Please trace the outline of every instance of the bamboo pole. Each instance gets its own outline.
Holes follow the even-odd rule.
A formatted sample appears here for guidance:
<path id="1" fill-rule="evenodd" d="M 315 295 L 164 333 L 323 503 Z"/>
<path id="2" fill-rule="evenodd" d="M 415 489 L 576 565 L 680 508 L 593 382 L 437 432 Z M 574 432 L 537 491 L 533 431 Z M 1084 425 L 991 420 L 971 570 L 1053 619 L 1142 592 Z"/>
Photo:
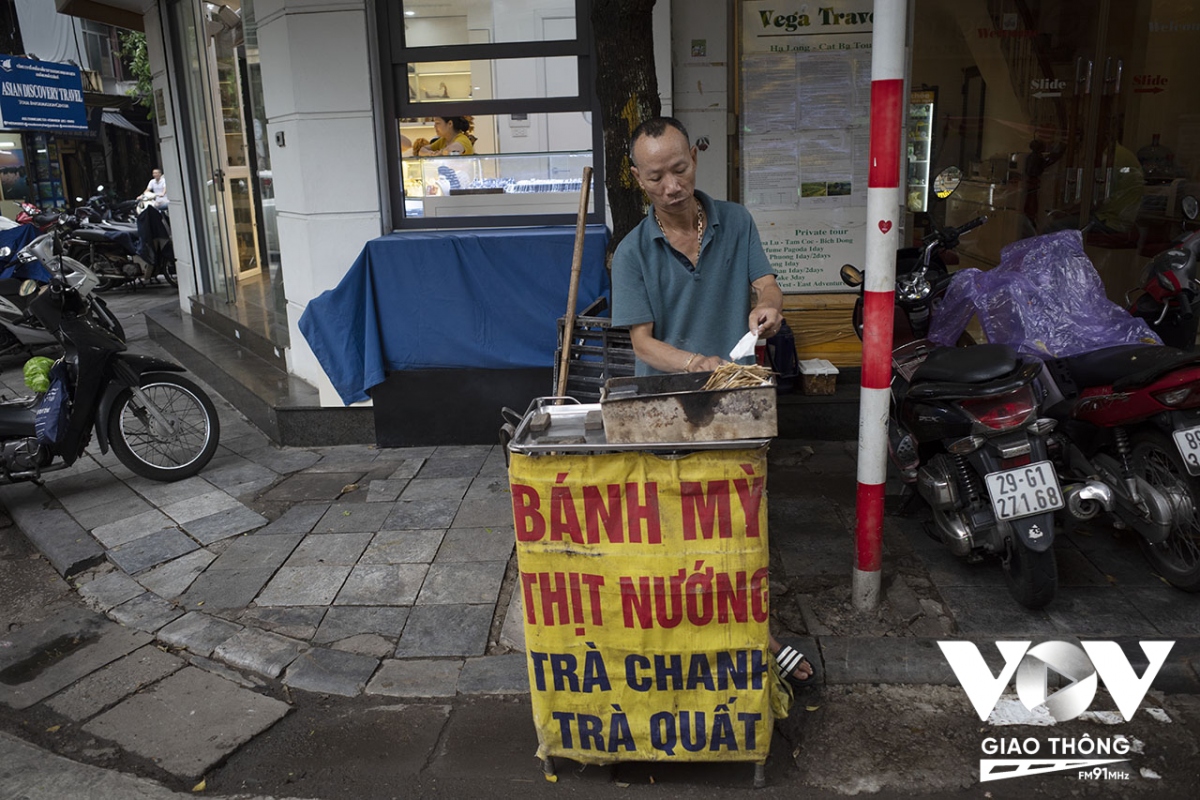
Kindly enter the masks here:
<path id="1" fill-rule="evenodd" d="M 572 261 L 567 308 L 560 343 L 561 350 L 557 388 L 558 404 L 562 404 L 562 398 L 565 398 L 570 356 L 570 346 L 575 318 L 579 284 L 581 272 L 591 180 L 593 171 L 591 166 L 584 166 Z"/>

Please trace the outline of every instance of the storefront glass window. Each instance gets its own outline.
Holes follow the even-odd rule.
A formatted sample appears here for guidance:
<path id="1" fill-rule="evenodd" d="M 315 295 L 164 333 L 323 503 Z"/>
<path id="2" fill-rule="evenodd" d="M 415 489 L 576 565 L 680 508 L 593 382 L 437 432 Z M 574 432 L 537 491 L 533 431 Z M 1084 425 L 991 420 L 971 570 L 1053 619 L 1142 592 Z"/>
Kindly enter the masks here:
<path id="1" fill-rule="evenodd" d="M 930 175 L 951 164 L 961 166 L 967 179 L 945 204 L 931 204 L 931 213 L 954 225 L 986 212 L 990 222 L 967 237 L 959 249 L 967 265 L 987 268 L 998 263 L 1003 245 L 1028 236 L 1069 227 L 1084 230 L 1085 249 L 1104 280 L 1111 299 L 1123 303 L 1125 293 L 1136 286 L 1148 258 L 1168 246 L 1184 227 L 1183 198 L 1200 194 L 1200 86 L 1189 72 L 1190 54 L 1200 43 L 1200 12 L 1193 3 L 1176 0 L 1138 0 L 1080 3 L 1067 0 L 916 0 L 911 86 L 938 100 L 928 123 Z"/>
<path id="2" fill-rule="evenodd" d="M 549 224 L 574 220 L 583 165 L 592 166 L 593 153 L 600 151 L 600 131 L 591 123 L 594 107 L 590 35 L 583 24 L 585 0 L 477 0 L 432 4 L 407 1 L 380 6 L 380 30 L 387 32 L 382 50 L 387 63 L 387 104 L 396 124 L 388 141 L 395 227 L 480 226 L 502 224 Z M 591 207 L 598 220 L 602 214 L 602 199 L 593 191 Z"/>
<path id="3" fill-rule="evenodd" d="M 481 33 L 486 34 L 484 41 L 505 42 L 575 38 L 575 21 L 576 3 L 572 0 L 403 0 L 402 4 L 405 41 L 408 47 L 423 47 L 479 43 Z"/>

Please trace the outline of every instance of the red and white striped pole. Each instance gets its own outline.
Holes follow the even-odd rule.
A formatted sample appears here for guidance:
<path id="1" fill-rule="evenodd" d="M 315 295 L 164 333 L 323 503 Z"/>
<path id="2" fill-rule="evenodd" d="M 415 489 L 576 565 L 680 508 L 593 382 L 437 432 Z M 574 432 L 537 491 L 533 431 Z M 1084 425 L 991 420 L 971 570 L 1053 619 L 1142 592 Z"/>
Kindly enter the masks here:
<path id="1" fill-rule="evenodd" d="M 903 117 L 906 18 L 907 0 L 875 0 L 872 39 L 872 77 L 864 300 L 864 325 L 857 477 L 856 560 L 852 585 L 852 600 L 857 610 L 875 610 L 880 603 L 884 496 L 888 453 L 887 433 L 890 399 L 892 336 L 896 249 L 899 236 L 900 186 L 900 147 Z"/>

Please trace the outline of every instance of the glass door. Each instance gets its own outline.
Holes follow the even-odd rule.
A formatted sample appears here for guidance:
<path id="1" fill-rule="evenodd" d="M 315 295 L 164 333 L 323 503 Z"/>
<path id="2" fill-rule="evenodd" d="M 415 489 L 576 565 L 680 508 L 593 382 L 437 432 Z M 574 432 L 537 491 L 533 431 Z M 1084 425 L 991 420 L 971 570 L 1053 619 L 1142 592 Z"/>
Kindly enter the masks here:
<path id="1" fill-rule="evenodd" d="M 243 28 L 239 17 L 235 25 L 222 27 L 210 40 L 213 81 L 216 91 L 214 106 L 219 116 L 220 135 L 218 141 L 220 184 L 223 196 L 226 231 L 233 270 L 231 277 L 238 282 L 259 275 L 262 270 L 259 248 L 247 136 L 246 116 L 243 100 L 242 60 L 237 53 L 242 46 Z"/>
<path id="2" fill-rule="evenodd" d="M 933 113 L 930 173 L 955 163 L 968 178 L 944 206 L 946 221 L 955 225 L 979 214 L 988 214 L 990 223 L 963 240 L 964 263 L 985 268 L 996 265 L 1003 245 L 1028 236 L 1069 228 L 1082 229 L 1087 253 L 1104 279 L 1110 298 L 1123 304 L 1125 293 L 1136 286 L 1147 258 L 1165 247 L 1183 229 L 1182 198 L 1200 188 L 1200 84 L 1189 74 L 1190 54 L 1200 20 L 1200 8 L 1185 0 L 965 0 L 916 0 L 912 85 L 939 87 L 943 98 L 962 93 L 962 102 L 945 102 Z"/>

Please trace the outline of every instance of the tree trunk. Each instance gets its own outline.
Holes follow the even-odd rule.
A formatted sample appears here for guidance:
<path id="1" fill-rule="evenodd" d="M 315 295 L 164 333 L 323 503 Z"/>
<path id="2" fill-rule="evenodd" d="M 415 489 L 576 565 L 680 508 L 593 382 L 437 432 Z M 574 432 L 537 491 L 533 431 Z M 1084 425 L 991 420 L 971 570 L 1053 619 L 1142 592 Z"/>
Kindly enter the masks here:
<path id="1" fill-rule="evenodd" d="M 622 238 L 644 218 L 646 199 L 629 169 L 628 146 L 631 133 L 643 120 L 660 115 L 661 108 L 654 62 L 652 13 L 656 0 L 593 0 L 591 19 L 596 50 L 596 89 L 602 113 L 605 154 L 605 181 L 613 222 L 613 231 L 608 250 L 610 256 Z"/>

